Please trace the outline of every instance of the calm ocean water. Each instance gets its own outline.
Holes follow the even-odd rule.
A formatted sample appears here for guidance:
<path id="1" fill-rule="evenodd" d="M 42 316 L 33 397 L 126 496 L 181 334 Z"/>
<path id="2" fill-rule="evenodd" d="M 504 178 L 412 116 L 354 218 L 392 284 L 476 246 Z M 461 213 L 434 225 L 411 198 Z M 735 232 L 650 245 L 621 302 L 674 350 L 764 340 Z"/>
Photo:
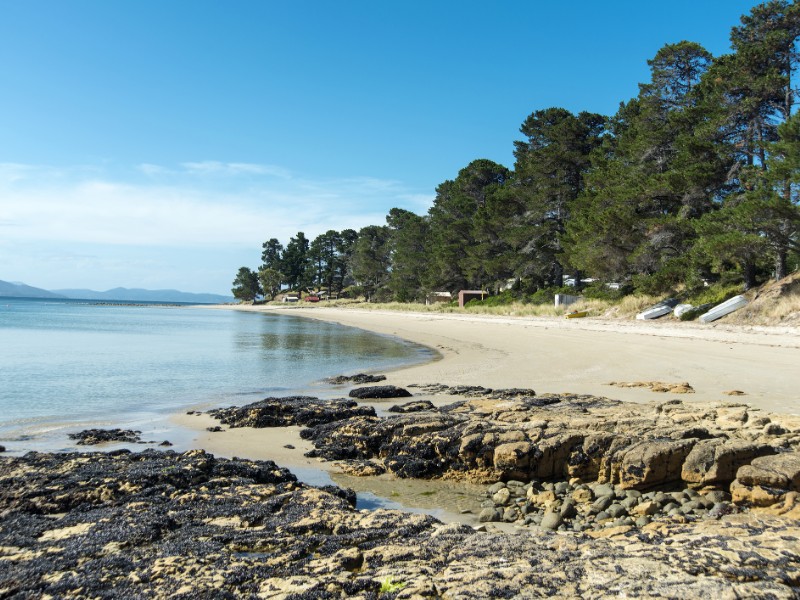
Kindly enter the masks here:
<path id="1" fill-rule="evenodd" d="M 0 442 L 13 452 L 72 447 L 65 434 L 81 429 L 84 423 L 105 427 L 161 428 L 167 415 L 190 406 L 245 404 L 270 395 L 286 395 L 299 392 L 334 397 L 340 394 L 319 382 L 323 377 L 366 371 L 378 371 L 430 359 L 430 353 L 423 348 L 356 329 L 289 316 L 182 307 L 103 305 L 88 301 L 0 299 Z"/>

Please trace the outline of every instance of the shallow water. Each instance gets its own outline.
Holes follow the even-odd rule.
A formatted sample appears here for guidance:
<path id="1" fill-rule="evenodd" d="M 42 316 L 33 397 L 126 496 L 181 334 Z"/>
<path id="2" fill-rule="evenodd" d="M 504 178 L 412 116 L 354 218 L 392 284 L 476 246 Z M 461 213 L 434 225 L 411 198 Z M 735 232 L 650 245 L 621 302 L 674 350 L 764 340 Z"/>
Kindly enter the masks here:
<path id="1" fill-rule="evenodd" d="M 27 300 L 0 298 L 0 441 L 9 451 L 56 450 L 73 447 L 66 434 L 89 426 L 146 428 L 168 436 L 166 416 L 189 406 L 246 404 L 270 395 L 313 393 L 321 396 L 336 393 L 318 383 L 321 379 L 338 374 L 391 369 L 430 359 L 431 351 L 412 344 L 352 328 L 290 316 L 155 305 L 114 305 L 72 300 Z"/>
<path id="2" fill-rule="evenodd" d="M 305 394 L 332 398 L 341 396 L 341 389 L 321 382 L 324 377 L 361 372 L 377 372 L 431 360 L 436 355 L 428 349 L 393 338 L 329 323 L 279 314 L 253 313 L 172 306 L 99 304 L 94 301 L 1 299 L 0 304 L 0 443 L 13 455 L 31 451 L 101 450 L 153 448 L 160 440 L 170 440 L 178 450 L 192 448 L 196 432 L 173 425 L 168 416 L 183 410 L 247 404 L 271 395 Z M 381 478 L 358 478 L 309 467 L 289 467 L 300 480 L 312 485 L 334 484 L 356 490 L 359 508 L 385 508 L 430 514 L 446 521 L 474 522 L 482 489 L 477 486 Z M 89 427 L 138 429 L 148 444 L 107 444 L 92 447 L 78 446 L 67 435 Z"/>

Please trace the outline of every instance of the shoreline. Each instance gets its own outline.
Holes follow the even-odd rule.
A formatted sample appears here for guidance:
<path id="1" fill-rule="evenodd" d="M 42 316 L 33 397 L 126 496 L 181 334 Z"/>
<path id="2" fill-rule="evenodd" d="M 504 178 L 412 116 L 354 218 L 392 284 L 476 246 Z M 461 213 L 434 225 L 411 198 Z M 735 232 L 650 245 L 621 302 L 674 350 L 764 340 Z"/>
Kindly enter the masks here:
<path id="1" fill-rule="evenodd" d="M 515 387 L 533 388 L 540 393 L 580 393 L 632 402 L 648 402 L 672 398 L 687 400 L 745 403 L 772 413 L 800 415 L 800 403 L 796 391 L 800 382 L 800 329 L 784 327 L 699 326 L 691 324 L 584 319 L 579 321 L 553 318 L 508 317 L 316 307 L 222 306 L 218 309 L 258 312 L 272 312 L 336 323 L 406 340 L 435 350 L 442 358 L 421 364 L 387 371 L 387 384 L 402 386 L 413 384 L 481 385 L 494 388 Z M 690 383 L 695 393 L 682 395 L 654 393 L 647 388 L 625 388 L 607 385 L 611 382 L 647 382 Z M 726 395 L 737 390 L 744 395 Z"/>
<path id="2" fill-rule="evenodd" d="M 698 404 L 709 402 L 746 403 L 767 413 L 800 414 L 800 402 L 794 394 L 800 379 L 794 372 L 800 361 L 800 331 L 762 331 L 729 327 L 707 328 L 589 320 L 578 322 L 544 318 L 513 318 L 314 307 L 294 308 L 255 306 L 220 306 L 224 309 L 259 313 L 274 312 L 302 318 L 322 320 L 398 338 L 430 348 L 437 354 L 431 361 L 382 371 L 387 378 L 383 384 L 405 387 L 416 384 L 479 385 L 496 388 L 534 388 L 538 393 L 583 394 L 642 404 L 675 400 Z M 207 416 L 173 415 L 171 421 L 191 431 L 191 445 L 226 458 L 271 459 L 311 483 L 332 482 L 390 500 L 380 477 L 348 478 L 346 482 L 336 482 L 336 477 L 344 477 L 336 464 L 304 457 L 311 444 L 299 437 L 300 427 L 258 429 L 236 428 L 210 433 L 205 428 L 218 422 Z M 655 393 L 645 388 L 623 388 L 606 385 L 612 380 L 686 382 L 694 386 L 693 394 Z M 439 506 L 446 512 L 437 516 L 443 520 L 475 524 L 476 512 L 461 516 L 458 503 L 451 497 L 439 496 Z M 439 408 L 455 399 L 410 388 L 416 400 L 429 400 Z M 421 497 L 399 493 L 395 498 L 407 511 Z M 328 387 L 323 397 L 345 396 L 350 385 Z M 380 417 L 394 401 L 359 402 L 373 406 Z M 745 396 L 726 396 L 724 390 L 745 390 Z M 647 358 L 658 353 L 666 357 L 660 363 Z M 700 359 L 705 352 L 714 358 L 705 365 Z M 398 488 L 408 487 L 413 480 L 402 480 Z M 775 376 L 775 368 L 785 370 L 784 376 Z M 611 377 L 603 370 L 612 367 Z"/>

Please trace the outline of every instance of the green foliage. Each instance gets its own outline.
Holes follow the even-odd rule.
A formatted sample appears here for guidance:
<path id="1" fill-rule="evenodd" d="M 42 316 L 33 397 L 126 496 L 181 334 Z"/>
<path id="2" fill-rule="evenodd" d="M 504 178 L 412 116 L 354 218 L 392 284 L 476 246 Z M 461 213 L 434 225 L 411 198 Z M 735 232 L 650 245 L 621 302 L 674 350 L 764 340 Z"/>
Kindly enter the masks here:
<path id="1" fill-rule="evenodd" d="M 723 302 L 741 293 L 740 287 L 736 284 L 724 283 L 716 283 L 696 291 L 687 298 L 687 302 L 695 306 L 707 304 L 715 305 Z"/>
<path id="2" fill-rule="evenodd" d="M 554 304 L 555 295 L 563 292 L 559 291 L 563 288 L 546 287 L 548 288 L 541 288 L 529 296 L 528 301 L 533 304 L 537 305 L 550 304 Z"/>
<path id="3" fill-rule="evenodd" d="M 501 289 L 514 279 L 514 289 L 483 300 L 483 307 L 516 302 L 552 303 L 555 293 L 577 293 L 572 288 L 560 289 L 566 275 L 632 283 L 618 292 L 597 283 L 579 292 L 586 298 L 612 300 L 631 292 L 661 295 L 685 289 L 694 294 L 705 280 L 740 289 L 754 286 L 771 275 L 781 277 L 800 265 L 800 115 L 794 108 L 800 29 L 800 2 L 771 0 L 753 7 L 731 32 L 732 53 L 714 57 L 698 43 L 687 41 L 664 45 L 649 62 L 650 79 L 610 117 L 552 107 L 533 111 L 521 124 L 522 139 L 514 142 L 514 171 L 485 158 L 469 162 L 454 179 L 441 182 L 427 216 L 394 207 L 386 217 L 386 226 L 369 226 L 359 232 L 330 230 L 310 241 L 300 232 L 284 247 L 274 237 L 263 244 L 262 267 L 283 274 L 284 282 L 297 289 L 311 284 L 337 291 L 356 283 L 370 300 L 421 301 L 429 290 Z"/>
<path id="4" fill-rule="evenodd" d="M 381 581 L 381 585 L 379 589 L 379 594 L 396 594 L 407 586 L 407 583 L 399 580 L 391 576 L 388 576 Z"/>
<path id="5" fill-rule="evenodd" d="M 468 302 L 467 305 L 490 306 L 499 306 L 508 305 L 518 301 L 518 297 L 510 290 L 506 290 L 499 294 L 486 297 L 482 300 L 474 299 Z"/>
<path id="6" fill-rule="evenodd" d="M 597 281 L 584 286 L 580 291 L 580 295 L 589 299 L 593 299 L 611 301 L 617 301 L 621 299 L 632 291 L 632 287 L 623 285 L 616 289 L 611 288 L 603 282 Z M 575 293 L 573 289 L 573 294 Z"/>
<path id="7" fill-rule="evenodd" d="M 280 292 L 281 284 L 284 278 L 283 274 L 274 269 L 262 266 L 258 272 L 258 279 L 262 290 L 265 296 L 269 296 L 272 298 Z"/>
<path id="8" fill-rule="evenodd" d="M 238 272 L 236 277 L 233 282 L 232 294 L 237 299 L 244 301 L 248 301 L 252 302 L 261 292 L 258 278 L 258 274 L 245 267 L 241 267 Z"/>
<path id="9" fill-rule="evenodd" d="M 291 238 L 284 251 L 280 262 L 282 271 L 285 277 L 285 281 L 288 285 L 290 289 L 297 289 L 303 287 L 307 284 L 307 269 L 309 262 L 308 252 L 310 243 L 303 232 L 298 232 L 296 236 Z"/>
<path id="10" fill-rule="evenodd" d="M 358 238 L 354 245 L 350 262 L 353 276 L 355 280 L 363 289 L 368 301 L 373 301 L 375 294 L 381 291 L 389 276 L 390 262 L 389 228 L 385 226 L 368 226 L 361 229 L 358 234 Z M 382 299 L 386 294 L 381 294 Z"/>

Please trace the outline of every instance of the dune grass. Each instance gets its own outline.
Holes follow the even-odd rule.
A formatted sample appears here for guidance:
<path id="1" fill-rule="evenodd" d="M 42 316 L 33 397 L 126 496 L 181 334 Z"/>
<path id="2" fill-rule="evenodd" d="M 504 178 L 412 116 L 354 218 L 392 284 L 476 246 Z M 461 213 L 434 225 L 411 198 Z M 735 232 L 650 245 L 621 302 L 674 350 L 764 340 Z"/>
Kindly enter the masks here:
<path id="1" fill-rule="evenodd" d="M 571 311 L 587 311 L 587 316 L 608 319 L 631 320 L 638 313 L 662 301 L 664 297 L 644 295 L 629 295 L 617 300 L 585 299 L 565 307 L 557 307 L 550 303 L 540 304 L 517 302 L 501 304 L 472 301 L 463 310 L 455 302 L 427 305 L 420 303 L 389 302 L 385 303 L 366 302 L 364 298 L 328 300 L 315 304 L 304 302 L 293 304 L 274 302 L 268 304 L 289 308 L 335 307 L 345 309 L 376 310 L 448 314 L 483 315 L 514 317 L 563 317 Z M 748 325 L 781 325 L 800 326 L 800 274 L 795 274 L 779 285 L 774 282 L 748 294 L 752 301 L 749 306 L 725 318 L 726 323 Z M 694 295 L 688 301 L 696 305 L 707 302 L 717 303 L 740 292 L 731 286 L 715 286 Z M 670 316 L 664 317 L 665 321 L 678 321 Z"/>

